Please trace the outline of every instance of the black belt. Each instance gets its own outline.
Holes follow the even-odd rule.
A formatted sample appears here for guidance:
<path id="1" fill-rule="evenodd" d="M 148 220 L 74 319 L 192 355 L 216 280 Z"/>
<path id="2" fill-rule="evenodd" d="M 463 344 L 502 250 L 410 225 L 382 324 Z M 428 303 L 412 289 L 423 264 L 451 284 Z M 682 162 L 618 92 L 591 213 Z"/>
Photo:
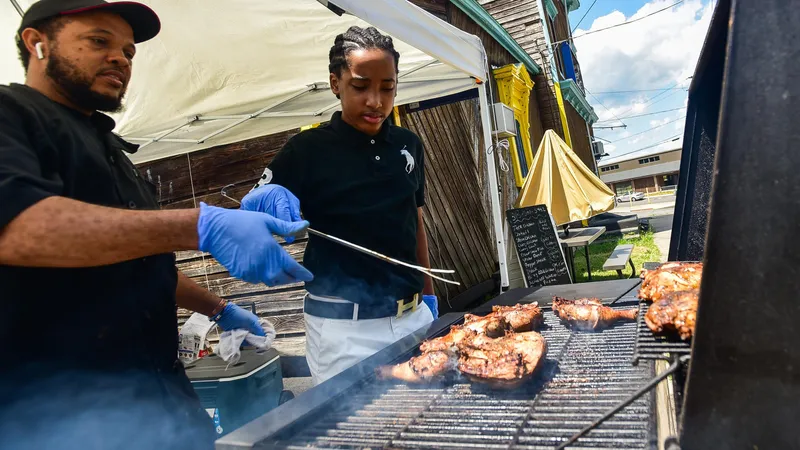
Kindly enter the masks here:
<path id="1" fill-rule="evenodd" d="M 395 316 L 399 318 L 409 311 L 416 311 L 417 307 L 422 303 L 422 294 L 415 294 L 415 295 L 402 299 L 396 301 L 394 305 L 388 303 L 384 305 L 361 305 L 349 302 L 343 303 L 339 303 L 328 301 L 316 300 L 307 295 L 304 302 L 304 312 L 312 316 L 331 319 L 352 320 L 363 320 L 383 318 Z"/>

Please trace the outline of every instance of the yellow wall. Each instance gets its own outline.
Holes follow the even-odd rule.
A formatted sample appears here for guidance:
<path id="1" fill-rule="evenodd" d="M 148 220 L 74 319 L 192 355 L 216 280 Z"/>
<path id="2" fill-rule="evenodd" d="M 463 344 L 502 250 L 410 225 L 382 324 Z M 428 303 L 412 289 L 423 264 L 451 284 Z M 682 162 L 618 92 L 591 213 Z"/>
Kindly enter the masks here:
<path id="1" fill-rule="evenodd" d="M 559 108 L 560 116 L 564 133 L 564 139 L 568 146 L 572 149 L 572 145 L 568 121 L 564 104 L 561 88 L 558 82 L 554 82 L 554 89 L 556 93 L 557 103 Z"/>
<path id="2" fill-rule="evenodd" d="M 530 94 L 534 84 L 524 66 L 511 64 L 504 66 L 493 71 L 498 87 L 500 101 L 511 108 L 514 112 L 515 118 L 519 125 L 519 131 L 528 170 L 533 160 L 533 154 L 530 133 L 530 123 L 529 104 Z M 515 139 L 509 138 L 509 146 L 515 179 L 517 187 L 521 187 L 524 182 L 517 144 Z"/>

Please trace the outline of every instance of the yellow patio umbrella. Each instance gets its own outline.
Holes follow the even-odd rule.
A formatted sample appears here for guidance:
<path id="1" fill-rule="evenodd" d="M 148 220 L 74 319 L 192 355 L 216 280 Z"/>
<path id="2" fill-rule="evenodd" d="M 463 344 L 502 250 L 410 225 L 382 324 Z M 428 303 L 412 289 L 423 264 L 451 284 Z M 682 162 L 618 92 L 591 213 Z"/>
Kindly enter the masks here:
<path id="1" fill-rule="evenodd" d="M 524 207 L 542 204 L 546 205 L 557 225 L 583 220 L 613 209 L 615 205 L 615 197 L 612 191 L 588 168 L 565 142 L 552 130 L 547 130 L 539 147 L 517 201 L 517 207 Z"/>

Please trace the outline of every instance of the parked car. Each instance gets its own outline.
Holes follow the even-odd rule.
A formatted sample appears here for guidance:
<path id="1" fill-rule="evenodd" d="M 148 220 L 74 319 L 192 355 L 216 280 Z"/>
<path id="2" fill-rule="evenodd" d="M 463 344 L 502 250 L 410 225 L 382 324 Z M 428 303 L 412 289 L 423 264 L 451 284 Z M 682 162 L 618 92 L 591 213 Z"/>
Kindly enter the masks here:
<path id="1" fill-rule="evenodd" d="M 626 202 L 644 200 L 645 198 L 645 194 L 641 192 L 632 192 L 617 196 L 617 203 Z"/>

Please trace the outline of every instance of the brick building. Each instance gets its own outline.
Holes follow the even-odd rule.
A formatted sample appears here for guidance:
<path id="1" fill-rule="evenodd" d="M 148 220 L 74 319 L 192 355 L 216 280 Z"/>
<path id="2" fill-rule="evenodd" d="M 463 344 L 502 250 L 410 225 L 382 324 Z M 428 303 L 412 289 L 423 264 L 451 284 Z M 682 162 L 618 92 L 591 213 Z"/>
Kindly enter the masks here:
<path id="1" fill-rule="evenodd" d="M 610 158 L 597 162 L 601 180 L 605 183 L 618 195 L 633 191 L 642 192 L 652 192 L 660 190 L 664 187 L 677 185 L 680 165 L 681 149 L 654 151 L 616 158 Z"/>

